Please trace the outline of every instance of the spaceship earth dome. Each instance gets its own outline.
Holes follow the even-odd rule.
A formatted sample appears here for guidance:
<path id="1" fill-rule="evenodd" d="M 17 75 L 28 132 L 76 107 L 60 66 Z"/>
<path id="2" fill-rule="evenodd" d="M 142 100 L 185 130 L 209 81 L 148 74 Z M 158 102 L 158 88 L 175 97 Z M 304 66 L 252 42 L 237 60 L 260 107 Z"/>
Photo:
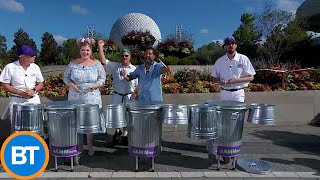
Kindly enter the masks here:
<path id="1" fill-rule="evenodd" d="M 306 23 L 307 21 L 308 29 L 309 30 L 317 32 L 320 32 L 320 1 L 318 0 L 305 0 L 298 8 L 296 12 L 296 19 L 300 20 L 304 20 Z"/>
<path id="2" fill-rule="evenodd" d="M 161 43 L 161 35 L 160 30 L 158 26 L 153 19 L 146 15 L 141 13 L 130 13 L 118 19 L 113 26 L 110 33 L 110 39 L 116 43 L 119 47 L 123 47 L 122 41 L 122 37 L 132 31 L 139 31 L 144 32 L 149 31 L 151 35 L 155 38 L 155 43 L 154 41 L 153 47 L 157 46 L 160 41 Z"/>

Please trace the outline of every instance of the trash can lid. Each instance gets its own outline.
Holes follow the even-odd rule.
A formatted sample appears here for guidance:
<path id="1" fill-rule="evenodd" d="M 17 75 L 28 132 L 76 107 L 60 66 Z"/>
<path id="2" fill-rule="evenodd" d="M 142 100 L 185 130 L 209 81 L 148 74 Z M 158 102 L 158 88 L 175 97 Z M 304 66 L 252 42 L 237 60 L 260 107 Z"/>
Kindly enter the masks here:
<path id="1" fill-rule="evenodd" d="M 253 158 L 240 158 L 238 159 L 237 159 L 236 163 L 240 170 L 242 170 L 250 173 L 259 174 L 267 174 L 271 172 L 272 168 L 272 166 L 267 162 L 262 160 L 258 160 Z"/>

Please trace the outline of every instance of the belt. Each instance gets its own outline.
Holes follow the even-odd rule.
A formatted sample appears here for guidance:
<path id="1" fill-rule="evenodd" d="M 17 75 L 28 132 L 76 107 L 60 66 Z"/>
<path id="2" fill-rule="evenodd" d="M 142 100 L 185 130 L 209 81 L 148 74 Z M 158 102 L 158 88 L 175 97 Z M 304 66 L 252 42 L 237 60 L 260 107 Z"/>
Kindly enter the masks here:
<path id="1" fill-rule="evenodd" d="M 227 89 L 221 88 L 224 90 L 233 92 L 236 91 L 244 89 L 245 88 L 232 89 Z"/>
<path id="2" fill-rule="evenodd" d="M 113 92 L 116 94 L 122 96 L 122 98 L 121 102 L 124 103 L 124 97 L 130 94 L 132 94 L 132 92 L 126 94 L 122 94 L 115 91 Z"/>
<path id="3" fill-rule="evenodd" d="M 122 96 L 126 96 L 130 94 L 132 94 L 132 92 L 126 94 L 122 94 L 115 91 L 113 92 L 116 94 Z"/>
<path id="4" fill-rule="evenodd" d="M 24 97 L 11 94 L 10 96 L 13 97 L 25 99 L 28 99 Z"/>

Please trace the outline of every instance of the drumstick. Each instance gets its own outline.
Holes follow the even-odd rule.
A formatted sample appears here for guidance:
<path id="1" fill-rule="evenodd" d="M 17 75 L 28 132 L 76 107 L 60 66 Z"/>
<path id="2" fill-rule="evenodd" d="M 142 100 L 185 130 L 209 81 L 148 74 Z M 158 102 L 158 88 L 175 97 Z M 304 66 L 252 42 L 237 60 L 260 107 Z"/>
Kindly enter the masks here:
<path id="1" fill-rule="evenodd" d="M 164 64 L 161 60 L 162 59 L 159 59 L 160 63 L 165 67 L 168 68 L 167 65 Z"/>

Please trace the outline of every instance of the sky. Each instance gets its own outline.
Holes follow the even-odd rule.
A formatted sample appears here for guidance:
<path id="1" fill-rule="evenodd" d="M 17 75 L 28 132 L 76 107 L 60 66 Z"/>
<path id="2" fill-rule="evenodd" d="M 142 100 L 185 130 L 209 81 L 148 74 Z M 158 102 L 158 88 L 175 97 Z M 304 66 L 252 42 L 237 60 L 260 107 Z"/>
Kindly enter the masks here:
<path id="1" fill-rule="evenodd" d="M 14 34 L 21 28 L 35 41 L 38 49 L 41 49 L 41 38 L 44 33 L 48 32 L 52 34 L 59 44 L 68 38 L 78 38 L 86 32 L 88 26 L 93 26 L 96 32 L 102 33 L 109 37 L 110 32 L 113 25 L 119 18 L 129 13 L 141 13 L 147 15 L 153 19 L 160 29 L 162 40 L 168 35 L 175 33 L 175 27 L 180 24 L 183 30 L 188 32 L 192 35 L 195 42 L 194 46 L 197 48 L 207 44 L 213 41 L 221 40 L 234 33 L 241 23 L 240 18 L 243 13 L 261 13 L 265 4 L 265 0 L 103 0 L 20 0 L 0 0 L 0 34 L 6 37 L 9 50 L 13 45 Z M 304 0 L 269 0 L 275 8 L 294 13 Z"/>

